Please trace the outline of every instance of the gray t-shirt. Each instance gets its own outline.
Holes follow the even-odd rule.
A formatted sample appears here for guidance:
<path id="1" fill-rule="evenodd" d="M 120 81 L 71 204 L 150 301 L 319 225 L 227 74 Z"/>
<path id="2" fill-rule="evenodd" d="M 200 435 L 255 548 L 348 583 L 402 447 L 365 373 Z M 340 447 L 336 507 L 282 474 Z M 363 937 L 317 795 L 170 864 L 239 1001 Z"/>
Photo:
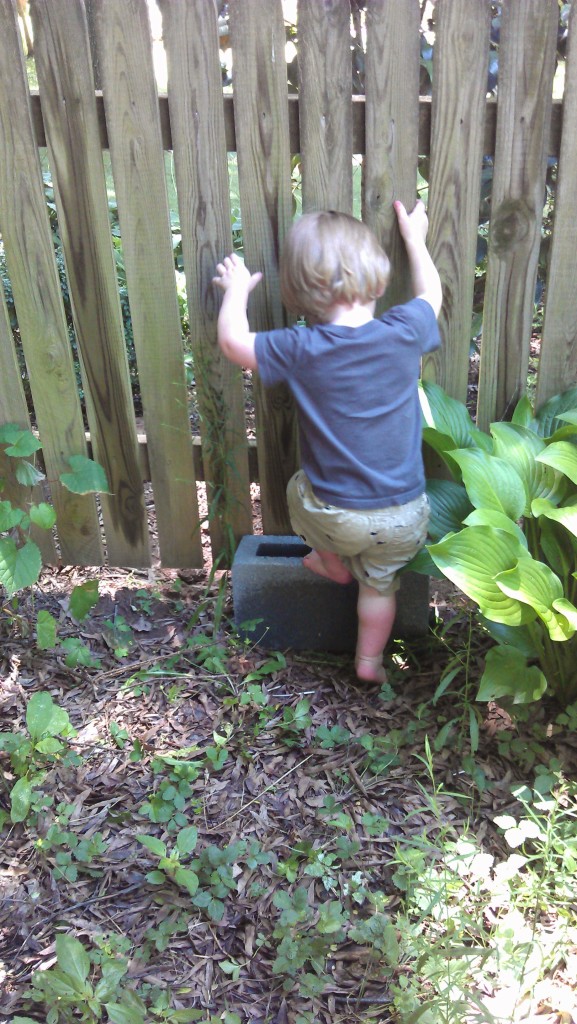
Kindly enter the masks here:
<path id="1" fill-rule="evenodd" d="M 284 382 L 289 385 L 297 406 L 302 466 L 318 499 L 341 508 L 369 509 L 407 503 L 420 495 L 426 486 L 421 451 L 421 418 L 418 391 L 421 355 L 440 346 L 438 326 L 432 306 L 423 299 L 415 299 L 387 311 L 382 317 L 357 328 L 324 324 L 308 327 L 298 326 L 256 334 L 255 349 L 259 373 L 265 387 Z"/>

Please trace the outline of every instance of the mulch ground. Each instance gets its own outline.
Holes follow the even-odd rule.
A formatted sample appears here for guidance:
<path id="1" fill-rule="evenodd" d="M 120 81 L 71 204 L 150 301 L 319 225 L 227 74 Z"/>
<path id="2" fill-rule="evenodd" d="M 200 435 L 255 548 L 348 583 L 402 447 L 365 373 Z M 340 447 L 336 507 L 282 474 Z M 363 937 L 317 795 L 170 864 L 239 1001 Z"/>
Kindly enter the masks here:
<path id="1" fill-rule="evenodd" d="M 51 766 L 42 788 L 54 801 L 34 822 L 6 826 L 2 835 L 0 878 L 0 1020 L 11 1021 L 16 1014 L 45 1019 L 22 999 L 35 971 L 55 964 L 55 935 L 70 931 L 89 948 L 96 933 L 128 937 L 129 977 L 136 984 L 170 985 L 175 1007 L 198 1007 L 219 1015 L 227 1008 L 251 1024 L 291 1024 L 309 1004 L 273 974 L 272 930 L 280 912 L 273 902 L 277 889 L 288 889 L 288 876 L 278 873 L 298 848 L 334 850 L 335 837 L 344 834 L 328 824 L 327 806 L 352 821 L 348 833 L 360 842 L 355 868 L 374 888 L 387 892 L 392 910 L 400 895 L 391 881 L 396 844 L 402 839 L 426 834 L 433 844 L 440 825 L 424 794 L 429 785 L 422 761 L 427 736 L 433 748 L 436 797 L 444 825 L 459 829 L 469 820 L 485 852 L 507 855 L 492 818 L 510 805 L 510 785 L 526 773 L 522 758 L 498 741 L 503 730 L 514 730 L 519 747 L 531 745 L 536 761 L 546 763 L 553 752 L 573 774 L 577 771 L 575 735 L 547 726 L 548 711 L 541 708 L 541 739 L 535 743 L 534 721 L 526 733 L 497 707 L 486 710 L 476 762 L 491 786 L 479 794 L 462 764 L 468 748 L 468 709 L 454 693 L 468 688 L 472 699 L 483 656 L 483 643 L 471 649 L 466 669 L 457 674 L 449 692 L 433 705 L 434 692 L 452 655 L 470 645 L 468 610 L 455 593 L 432 586 L 432 601 L 444 629 L 408 646 L 394 645 L 389 691 L 356 683 L 351 658 L 286 652 L 286 666 L 267 672 L 268 652 L 234 643 L 225 617 L 232 611 L 226 598 L 223 624 L 213 619 L 222 585 L 205 571 L 141 573 L 100 570 L 100 602 L 81 625 L 68 612 L 69 591 L 89 573 L 47 569 L 35 596 L 21 597 L 10 618 L 8 604 L 0 616 L 0 717 L 2 730 L 24 730 L 26 704 L 35 691 L 46 691 L 68 712 L 77 735 L 69 741 L 79 763 Z M 214 748 L 216 733 L 229 753 L 225 761 L 191 780 L 185 812 L 199 829 L 199 847 L 245 840 L 268 854 L 263 864 L 240 859 L 234 870 L 236 888 L 225 901 L 224 915 L 218 923 L 192 906 L 185 892 L 152 886 L 144 878 L 155 863 L 135 840 L 135 832 L 167 837 L 165 826 L 152 823 L 142 807 L 158 789 L 157 755 Z M 331 983 L 315 1009 L 318 1022 L 388 1021 L 390 1000 L 381 973 L 354 942 L 344 942 L 329 965 Z M 59 804 L 74 805 L 69 826 L 83 839 L 99 833 L 106 848 L 74 881 L 55 877 L 55 848 L 44 850 L 37 840 L 46 834 Z M 41 607 L 60 619 L 60 638 L 80 636 L 101 663 L 94 668 L 66 668 L 62 649 L 42 653 L 34 645 L 34 620 Z M 0 806 L 9 811 L 9 790 L 14 781 L 7 755 L 0 752 Z M 304 876 L 311 901 L 334 898 L 322 877 Z M 445 720 L 463 715 L 451 740 L 434 751 L 434 741 Z M 165 923 L 174 928 L 166 949 L 158 950 L 146 932 Z M 262 701 L 241 703 L 252 674 L 261 671 Z M 352 735 L 348 744 L 332 746 L 319 738 L 338 726 Z M 304 729 L 290 728 L 291 715 L 305 698 L 310 706 Z M 367 814 L 385 819 L 379 832 L 366 827 Z M 131 627 L 122 633 L 129 650 L 119 651 L 119 624 Z M 228 965 L 242 965 L 237 977 Z M 543 1024 L 562 1019 L 549 1014 Z M 146 944 L 147 960 L 138 954 Z"/>

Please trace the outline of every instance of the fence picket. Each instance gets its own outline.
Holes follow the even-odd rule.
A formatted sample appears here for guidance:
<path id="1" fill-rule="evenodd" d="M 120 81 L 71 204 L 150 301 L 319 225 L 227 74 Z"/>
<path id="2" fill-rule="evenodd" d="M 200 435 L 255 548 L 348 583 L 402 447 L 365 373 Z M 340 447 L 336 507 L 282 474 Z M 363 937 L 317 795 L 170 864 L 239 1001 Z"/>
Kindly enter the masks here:
<path id="1" fill-rule="evenodd" d="M 216 5 L 206 0 L 162 0 L 163 28 L 168 64 L 168 91 L 171 122 L 174 134 L 174 159 L 187 287 L 190 326 L 205 471 L 211 513 L 209 523 L 213 551 L 222 553 L 230 559 L 234 544 L 243 534 L 252 532 L 249 490 L 248 454 L 244 416 L 244 392 L 241 372 L 222 356 L 216 342 L 216 320 L 221 296 L 212 283 L 216 263 L 232 250 L 231 222 Z"/>
<path id="2" fill-rule="evenodd" d="M 418 0 L 376 0 L 367 8 L 366 99 L 366 153 L 363 171 L 363 218 L 375 232 L 391 261 L 392 271 L 390 284 L 383 299 L 378 305 L 379 312 L 410 297 L 406 251 L 398 230 L 392 203 L 399 198 L 410 211 L 414 207 L 417 177 L 419 122 L 419 32 L 420 8 Z"/>
<path id="3" fill-rule="evenodd" d="M 115 0 L 95 0 L 93 7 L 96 36 L 124 258 L 156 516 L 160 554 L 163 566 L 202 566 L 202 551 L 185 378 L 180 314 L 176 290 L 170 219 L 147 4 L 141 0 L 129 0 L 120 7 Z"/>
<path id="4" fill-rule="evenodd" d="M 423 364 L 423 376 L 440 384 L 453 396 L 462 401 L 466 401 L 470 358 L 471 321 L 475 278 L 470 269 L 475 265 L 477 242 L 483 147 L 485 98 L 487 89 L 487 58 L 490 40 L 490 3 L 486 0 L 440 0 L 434 54 L 429 204 L 430 227 L 428 245 L 443 282 L 443 304 L 439 321 L 444 343 L 442 348 L 426 357 Z"/>
<path id="5" fill-rule="evenodd" d="M 299 112 L 302 167 L 302 189 L 303 211 L 329 209 L 352 213 L 352 108 L 351 97 L 350 0 L 325 0 L 324 4 L 315 0 L 298 0 L 299 64 Z"/>
<path id="6" fill-rule="evenodd" d="M 285 42 L 281 0 L 270 0 L 264 5 L 258 0 L 230 0 L 229 5 L 232 44 L 235 57 L 233 71 L 234 105 L 238 158 L 239 184 L 245 256 L 250 270 L 264 272 L 264 280 L 252 294 L 249 309 L 251 327 L 257 331 L 285 326 L 285 316 L 279 293 L 279 250 L 291 220 L 290 156 L 286 69 L 283 59 Z M 297 465 L 297 437 L 293 403 L 287 388 L 281 386 L 265 390 L 257 380 L 254 390 L 256 407 L 259 471 L 264 531 L 277 535 L 290 532 L 285 493 L 286 484 Z"/>
<path id="7" fill-rule="evenodd" d="M 52 499 L 57 513 L 61 557 L 66 563 L 89 564 L 100 563 L 102 556 L 100 533 L 94 497 L 74 495 L 59 484 L 60 473 L 69 471 L 68 456 L 87 454 L 85 433 L 48 217 L 39 157 L 32 129 L 26 73 L 20 49 L 20 40 L 15 13 L 11 5 L 3 3 L 0 7 L 0 93 L 4 96 L 0 111 L 0 222 L 20 332 L 47 475 L 52 482 Z M 54 546 L 44 539 L 43 546 L 50 561 L 57 561 Z M 1 382 L 4 390 L 11 388 L 11 374 Z"/>
<path id="8" fill-rule="evenodd" d="M 36 0 L 31 9 L 34 31 L 36 64 L 42 95 L 43 115 L 54 182 L 78 347 L 83 367 L 87 409 L 95 458 L 105 468 L 111 493 L 101 498 L 108 556 L 112 564 L 136 566 L 149 564 L 150 556 L 136 434 L 121 313 L 110 234 L 107 197 L 96 114 L 91 61 L 84 8 L 74 0 Z"/>
<path id="9" fill-rule="evenodd" d="M 503 7 L 500 44 L 498 117 L 491 210 L 488 263 L 479 378 L 478 425 L 485 429 L 493 419 L 508 417 L 526 386 L 542 216 L 558 15 L 558 0 L 509 0 Z"/>
<path id="10" fill-rule="evenodd" d="M 577 264 L 575 260 L 575 197 L 577 193 L 577 138 L 574 127 L 577 123 L 577 6 L 572 8 L 565 72 L 565 83 L 563 109 L 564 126 L 559 161 L 555 199 L 555 220 L 548 267 L 545 311 L 538 371 L 536 402 L 538 406 L 555 394 L 560 392 L 577 379 Z"/>

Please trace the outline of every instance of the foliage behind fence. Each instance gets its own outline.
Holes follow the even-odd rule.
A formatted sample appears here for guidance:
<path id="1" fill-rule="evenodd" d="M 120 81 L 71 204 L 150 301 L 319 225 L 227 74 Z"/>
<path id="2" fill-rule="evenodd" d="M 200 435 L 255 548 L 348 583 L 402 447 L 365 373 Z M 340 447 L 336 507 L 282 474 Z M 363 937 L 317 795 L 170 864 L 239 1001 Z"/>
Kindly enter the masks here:
<path id="1" fill-rule="evenodd" d="M 569 32 L 563 102 L 553 99 L 559 17 L 558 0 L 437 0 L 431 97 L 420 96 L 422 20 L 420 0 L 375 0 L 353 5 L 365 94 L 352 87 L 350 0 L 298 0 L 298 95 L 288 89 L 282 0 L 228 0 L 224 26 L 232 54 L 232 92 L 224 96 L 219 16 L 213 0 L 159 0 L 168 73 L 167 94 L 157 92 L 148 0 L 89 0 L 67 0 L 30 0 L 38 90 L 30 90 L 15 2 L 0 3 L 0 230 L 17 327 L 13 333 L 4 295 L 0 324 L 0 420 L 38 428 L 49 481 L 58 481 L 69 456 L 91 451 L 107 472 L 111 494 L 76 496 L 52 483 L 58 537 L 43 544 L 43 558 L 81 564 L 147 565 L 151 554 L 143 481 L 152 485 L 161 561 L 166 566 L 198 565 L 202 562 L 197 481 L 207 480 L 213 554 L 231 551 L 235 540 L 252 529 L 249 485 L 255 475 L 245 424 L 243 376 L 220 356 L 215 339 L 219 299 L 211 284 L 215 263 L 232 249 L 230 153 L 236 153 L 244 256 L 251 269 L 264 271 L 264 284 L 251 296 L 250 317 L 255 330 L 286 323 L 278 286 L 278 251 L 293 217 L 296 154 L 302 208 L 354 209 L 353 158 L 362 158 L 361 212 L 392 256 L 394 274 L 385 304 L 407 295 L 406 269 L 391 206 L 395 197 L 412 206 L 418 181 L 428 188 L 429 246 L 443 278 L 442 350 L 426 358 L 422 374 L 462 401 L 467 397 L 482 189 L 491 181 L 477 416 L 480 427 L 506 415 L 526 388 L 547 181 L 556 176 L 554 227 L 548 251 L 543 328 L 535 391 L 538 404 L 577 380 L 577 222 L 573 205 L 577 189 L 577 44 Z M 265 533 L 290 533 L 283 490 L 299 459 L 293 404 L 284 387 L 265 391 L 254 381 L 258 470 Z M 201 446 L 192 436 L 165 155 L 172 153 L 188 311 L 187 345 L 191 348 Z M 500 7 L 498 96 L 488 96 L 488 67 L 495 7 Z M 138 433 L 126 342 L 128 309 L 145 434 Z M 109 151 L 120 237 L 111 232 L 103 151 Z M 45 146 L 54 190 L 52 221 L 42 171 Z M 119 291 L 119 251 L 125 292 Z"/>

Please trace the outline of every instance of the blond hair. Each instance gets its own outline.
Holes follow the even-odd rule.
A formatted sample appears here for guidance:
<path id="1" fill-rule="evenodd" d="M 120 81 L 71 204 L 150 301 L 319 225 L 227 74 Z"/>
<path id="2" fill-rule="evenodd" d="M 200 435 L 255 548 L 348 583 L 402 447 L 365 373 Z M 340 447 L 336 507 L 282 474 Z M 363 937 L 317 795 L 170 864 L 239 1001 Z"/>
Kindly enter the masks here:
<path id="1" fill-rule="evenodd" d="M 388 258 L 372 232 L 365 224 L 348 214 L 331 211 L 304 214 L 291 228 L 285 240 L 281 256 L 280 273 L 281 297 L 286 308 L 314 322 L 326 322 L 330 317 L 331 310 L 338 304 L 367 303 L 377 299 L 385 290 L 390 274 L 390 264 Z"/>

